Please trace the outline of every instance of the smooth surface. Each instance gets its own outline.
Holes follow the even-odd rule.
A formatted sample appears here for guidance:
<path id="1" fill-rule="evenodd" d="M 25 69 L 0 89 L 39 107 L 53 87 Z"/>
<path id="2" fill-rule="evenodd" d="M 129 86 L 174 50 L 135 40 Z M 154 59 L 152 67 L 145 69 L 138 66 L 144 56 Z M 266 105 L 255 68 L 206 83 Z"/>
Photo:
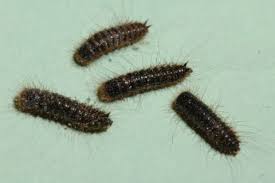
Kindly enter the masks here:
<path id="1" fill-rule="evenodd" d="M 193 183 L 201 182 L 272 183 L 275 179 L 275 125 L 274 121 L 275 79 L 275 40 L 274 1 L 239 0 L 189 1 L 185 0 L 167 1 L 151 1 L 147 0 L 131 1 L 81 0 L 38 1 L 0 0 L 0 21 L 1 25 L 0 44 L 1 53 L 0 70 L 1 89 L 0 98 L 0 182 L 11 183 L 22 182 L 35 183 L 86 182 L 109 183 L 113 182 L 150 183 L 184 182 Z M 12 107 L 13 97 L 25 86 L 44 87 L 84 102 L 88 100 L 105 110 L 112 112 L 113 126 L 105 133 L 98 135 L 84 135 L 47 121 L 17 112 Z M 241 153 L 235 158 L 227 158 L 214 152 L 177 118 L 170 108 L 171 103 L 178 93 L 189 88 L 218 111 L 240 134 L 242 140 Z M 187 57 L 194 72 L 184 84 L 173 88 L 151 93 L 109 105 L 98 102 L 95 93 L 96 87 L 105 80 L 113 76 L 159 63 L 185 62 Z M 72 60 L 73 52 L 89 34 L 104 27 L 118 23 L 128 18 L 132 20 L 149 21 L 152 25 L 150 33 L 140 44 L 108 55 L 86 68 L 78 67 Z"/>

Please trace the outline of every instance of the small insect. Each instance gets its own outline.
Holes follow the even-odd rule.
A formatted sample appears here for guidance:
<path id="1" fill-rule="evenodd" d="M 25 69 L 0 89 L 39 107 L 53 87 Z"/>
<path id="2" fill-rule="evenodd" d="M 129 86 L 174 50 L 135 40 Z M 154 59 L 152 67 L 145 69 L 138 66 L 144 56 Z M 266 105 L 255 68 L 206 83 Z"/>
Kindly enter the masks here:
<path id="1" fill-rule="evenodd" d="M 176 64 L 162 65 L 129 73 L 124 75 L 119 76 L 115 78 L 105 82 L 98 88 L 97 94 L 99 99 L 104 102 L 110 102 L 139 94 L 146 92 L 163 88 L 175 85 L 180 82 L 184 80 L 192 71 L 192 69 L 187 67 L 187 63 L 183 64 Z"/>
<path id="2" fill-rule="evenodd" d="M 205 104 L 190 92 L 182 92 L 176 99 L 173 103 L 172 107 L 177 114 L 185 121 L 188 126 L 192 129 L 207 143 L 214 149 L 219 152 L 223 154 L 232 156 L 236 156 L 240 149 L 240 141 L 238 136 L 234 130 L 230 127 Z"/>
<path id="3" fill-rule="evenodd" d="M 113 51 L 127 46 L 135 43 L 141 40 L 147 33 L 150 26 L 151 25 L 147 25 L 147 20 L 143 23 L 137 22 L 129 22 L 113 27 L 105 29 L 96 33 L 86 40 L 76 51 L 74 55 L 74 59 L 76 63 L 82 66 L 86 66 L 100 57 Z"/>
<path id="4" fill-rule="evenodd" d="M 50 92 L 46 90 L 42 90 L 34 88 L 25 88 L 15 97 L 14 101 L 14 105 L 17 110 L 22 112 L 31 114 L 33 116 L 37 116 L 60 123 L 78 131 L 90 133 L 106 131 L 112 124 L 109 114 L 87 105 L 59 94 Z"/>

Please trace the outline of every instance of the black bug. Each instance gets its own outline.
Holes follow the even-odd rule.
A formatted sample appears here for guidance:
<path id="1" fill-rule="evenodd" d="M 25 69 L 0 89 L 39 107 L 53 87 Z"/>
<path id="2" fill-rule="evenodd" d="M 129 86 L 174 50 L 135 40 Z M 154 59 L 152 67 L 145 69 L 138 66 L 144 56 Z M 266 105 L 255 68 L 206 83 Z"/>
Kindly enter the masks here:
<path id="1" fill-rule="evenodd" d="M 80 46 L 76 51 L 74 55 L 74 59 L 76 63 L 82 66 L 86 66 L 100 57 L 113 51 L 127 46 L 135 43 L 142 39 L 146 34 L 150 25 L 147 25 L 147 20 L 143 23 L 137 22 L 128 22 L 114 27 L 108 28 L 98 32 L 93 35 Z"/>
<path id="2" fill-rule="evenodd" d="M 184 80 L 192 71 L 192 69 L 187 67 L 187 63 L 182 65 L 180 64 L 176 64 L 162 65 L 129 73 L 124 75 L 119 76 L 115 78 L 105 82 L 98 88 L 97 94 L 99 99 L 104 102 L 110 102 L 122 99 L 126 97 L 133 96 L 142 93 L 163 88 L 175 85 L 180 82 Z"/>
<path id="3" fill-rule="evenodd" d="M 106 113 L 97 109 L 69 98 L 56 93 L 51 92 L 34 88 L 25 88 L 15 97 L 14 101 L 14 105 L 16 109 L 22 112 L 31 114 L 36 117 L 37 116 L 50 120 L 52 120 L 76 130 L 84 132 L 94 133 L 95 132 L 101 132 L 106 130 L 112 125 L 112 121 L 109 117 L 109 113 Z"/>
<path id="4" fill-rule="evenodd" d="M 184 120 L 189 127 L 195 131 L 198 135 L 214 149 L 222 154 L 234 156 L 239 152 L 240 148 L 240 141 L 238 136 L 234 130 L 230 127 L 205 104 L 190 92 L 182 92 L 176 99 L 173 103 L 172 107 L 177 114 Z"/>

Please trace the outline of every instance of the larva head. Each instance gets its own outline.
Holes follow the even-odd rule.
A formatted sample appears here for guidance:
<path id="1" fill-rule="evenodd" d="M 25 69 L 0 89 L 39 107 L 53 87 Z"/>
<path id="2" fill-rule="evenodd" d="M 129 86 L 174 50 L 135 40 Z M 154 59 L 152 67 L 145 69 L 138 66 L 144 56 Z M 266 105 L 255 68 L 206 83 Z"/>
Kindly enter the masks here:
<path id="1" fill-rule="evenodd" d="M 110 102 L 116 99 L 116 98 L 119 94 L 120 93 L 120 89 L 118 85 L 117 85 L 115 81 L 114 83 L 111 79 L 111 81 L 107 81 L 107 82 L 102 84 L 98 89 L 97 94 L 100 101 L 105 102 Z"/>
<path id="2" fill-rule="evenodd" d="M 73 57 L 76 63 L 81 66 L 85 66 L 89 64 L 93 58 L 93 56 L 90 51 L 87 45 L 85 44 L 84 44 L 75 52 Z"/>
<path id="3" fill-rule="evenodd" d="M 26 112 L 38 107 L 38 102 L 40 98 L 39 92 L 41 91 L 37 89 L 31 89 L 25 88 L 15 97 L 14 101 L 14 105 L 17 110 L 21 111 Z"/>

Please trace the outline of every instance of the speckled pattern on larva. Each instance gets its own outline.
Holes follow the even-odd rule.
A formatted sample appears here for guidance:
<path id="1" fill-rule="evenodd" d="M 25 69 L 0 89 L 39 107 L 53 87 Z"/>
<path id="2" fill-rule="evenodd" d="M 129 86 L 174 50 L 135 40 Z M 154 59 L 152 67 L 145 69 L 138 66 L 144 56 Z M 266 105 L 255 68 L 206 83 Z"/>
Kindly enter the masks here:
<path id="1" fill-rule="evenodd" d="M 161 65 L 154 67 L 133 72 L 120 76 L 105 82 L 98 88 L 98 96 L 101 101 L 106 102 L 110 102 L 122 99 L 126 97 L 133 96 L 142 93 L 163 88 L 175 85 L 183 80 L 192 72 L 191 68 L 186 67 L 187 63 L 183 64 L 177 64 Z"/>
<path id="2" fill-rule="evenodd" d="M 86 66 L 103 55 L 123 47 L 136 43 L 144 37 L 148 31 L 149 26 L 147 21 L 143 23 L 137 22 L 130 22 L 126 23 L 97 32 L 93 35 L 80 46 L 76 51 L 74 55 L 74 59 L 76 63 L 82 66 Z"/>
<path id="3" fill-rule="evenodd" d="M 190 92 L 182 92 L 173 103 L 172 107 L 177 114 L 185 121 L 188 126 L 192 129 L 206 142 L 214 149 L 222 154 L 234 156 L 239 152 L 240 148 L 240 143 L 239 138 L 234 130 L 230 127 L 219 117 L 205 104 Z"/>
<path id="4" fill-rule="evenodd" d="M 51 92 L 34 88 L 25 88 L 15 97 L 14 102 L 15 108 L 21 112 L 28 113 L 34 116 L 38 116 L 50 120 L 55 121 L 76 130 L 89 133 L 101 132 L 107 130 L 111 126 L 112 122 L 109 118 L 109 113 L 106 113 L 86 104 L 80 103 L 77 101 L 61 95 L 56 93 Z"/>

